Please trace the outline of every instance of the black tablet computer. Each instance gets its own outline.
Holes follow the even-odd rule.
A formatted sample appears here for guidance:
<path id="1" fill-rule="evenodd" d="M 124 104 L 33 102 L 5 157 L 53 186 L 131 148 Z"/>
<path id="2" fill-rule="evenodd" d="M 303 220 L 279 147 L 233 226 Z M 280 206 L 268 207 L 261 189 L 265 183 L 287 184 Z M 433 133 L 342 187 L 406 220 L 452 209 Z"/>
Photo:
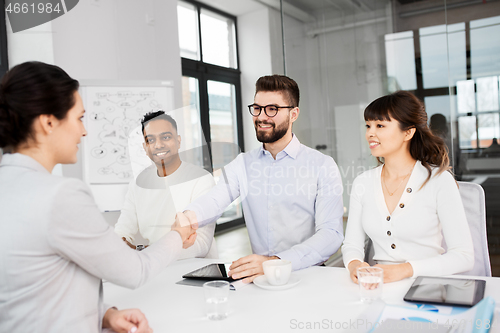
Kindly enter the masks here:
<path id="1" fill-rule="evenodd" d="M 483 299 L 484 295 L 486 281 L 482 280 L 453 278 L 435 277 L 420 276 L 416 279 L 404 298 L 405 301 L 425 303 L 471 307 Z"/>
<path id="2" fill-rule="evenodd" d="M 198 279 L 210 281 L 214 280 L 237 281 L 227 275 L 229 268 L 231 264 L 217 263 L 213 263 L 188 273 L 182 276 L 183 278 Z"/>

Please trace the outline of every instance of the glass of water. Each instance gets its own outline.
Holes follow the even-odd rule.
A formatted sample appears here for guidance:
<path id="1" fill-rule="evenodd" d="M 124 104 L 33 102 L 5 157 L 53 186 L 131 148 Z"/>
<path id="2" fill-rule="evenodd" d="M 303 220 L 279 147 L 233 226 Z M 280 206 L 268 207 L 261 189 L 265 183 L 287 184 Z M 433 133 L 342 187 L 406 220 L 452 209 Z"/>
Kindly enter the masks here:
<path id="1" fill-rule="evenodd" d="M 357 269 L 358 285 L 359 283 L 361 301 L 366 303 L 370 303 L 380 298 L 381 298 L 383 286 L 383 269 L 379 267 L 361 267 Z"/>
<path id="2" fill-rule="evenodd" d="M 228 314 L 228 307 L 229 285 L 230 284 L 226 281 L 217 280 L 204 283 L 203 287 L 205 296 L 207 315 L 210 320 L 222 320 L 226 318 Z"/>

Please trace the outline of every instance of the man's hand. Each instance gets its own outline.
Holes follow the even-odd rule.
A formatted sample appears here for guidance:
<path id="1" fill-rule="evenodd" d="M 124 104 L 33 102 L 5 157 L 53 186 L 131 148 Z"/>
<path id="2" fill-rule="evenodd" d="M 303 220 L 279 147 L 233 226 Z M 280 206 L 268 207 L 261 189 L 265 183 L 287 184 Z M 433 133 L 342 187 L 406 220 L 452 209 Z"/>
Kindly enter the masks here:
<path id="1" fill-rule="evenodd" d="M 114 331 L 118 333 L 152 333 L 153 331 L 149 326 L 148 322 L 144 314 L 138 309 L 134 309 L 118 310 L 114 308 L 109 308 L 106 312 L 103 318 L 102 327 L 105 328 L 110 328 Z"/>
<path id="2" fill-rule="evenodd" d="M 171 228 L 172 231 L 177 231 L 180 235 L 182 239 L 183 243 L 183 248 L 186 248 L 194 244 L 194 242 L 196 239 L 196 235 L 197 223 L 194 225 L 190 224 L 188 217 L 183 213 L 180 212 L 176 214 L 175 221 Z"/>
<path id="3" fill-rule="evenodd" d="M 383 269 L 384 283 L 395 282 L 403 279 L 408 278 L 413 276 L 413 269 L 410 263 L 402 263 L 404 264 L 386 265 L 382 265 L 378 264 L 373 267 L 379 267 Z"/>
<path id="4" fill-rule="evenodd" d="M 359 261 L 360 260 L 354 260 L 349 263 L 348 267 L 350 274 L 350 276 L 352 280 L 354 283 L 358 283 L 357 270 L 357 268 L 362 267 L 370 267 L 370 265 L 368 263 Z"/>
<path id="5" fill-rule="evenodd" d="M 246 278 L 242 280 L 245 283 L 249 283 L 253 281 L 257 276 L 264 274 L 262 264 L 265 261 L 275 259 L 281 259 L 275 256 L 271 257 L 253 254 L 248 256 L 241 258 L 233 262 L 230 268 L 228 275 L 234 279 Z"/>
<path id="6" fill-rule="evenodd" d="M 124 237 L 122 237 L 122 240 L 131 248 L 135 250 L 136 248 L 136 246 L 127 241 L 128 240 Z"/>

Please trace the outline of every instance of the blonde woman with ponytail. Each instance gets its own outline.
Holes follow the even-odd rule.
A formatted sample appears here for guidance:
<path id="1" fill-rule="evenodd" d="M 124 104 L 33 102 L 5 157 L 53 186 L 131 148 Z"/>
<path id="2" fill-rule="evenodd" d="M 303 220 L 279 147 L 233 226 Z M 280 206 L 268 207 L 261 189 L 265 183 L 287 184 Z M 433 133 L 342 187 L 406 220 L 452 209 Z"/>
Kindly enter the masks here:
<path id="1" fill-rule="evenodd" d="M 384 283 L 391 282 L 421 275 L 434 276 L 453 274 L 471 270 L 474 263 L 473 244 L 457 184 L 450 170 L 446 145 L 442 139 L 432 134 L 427 124 L 427 115 L 422 102 L 409 92 L 400 91 L 374 100 L 365 110 L 364 115 L 366 126 L 366 138 L 373 156 L 377 158 L 380 164 L 377 168 L 365 172 L 356 178 L 353 184 L 350 199 L 349 215 L 344 243 L 342 249 L 344 264 L 349 271 L 351 279 L 357 283 L 357 268 L 370 265 L 364 261 L 364 248 L 365 234 L 371 238 L 375 250 L 374 259 L 377 266 L 384 269 Z M 447 246 L 447 252 L 443 247 L 443 236 Z"/>

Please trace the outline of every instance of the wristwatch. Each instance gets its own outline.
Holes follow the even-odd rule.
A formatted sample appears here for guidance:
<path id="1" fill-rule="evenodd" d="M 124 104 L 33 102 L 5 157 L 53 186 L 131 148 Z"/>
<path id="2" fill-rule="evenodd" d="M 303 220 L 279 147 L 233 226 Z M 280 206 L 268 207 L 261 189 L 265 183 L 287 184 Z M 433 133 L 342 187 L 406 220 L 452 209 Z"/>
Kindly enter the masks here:
<path id="1" fill-rule="evenodd" d="M 145 246 L 143 245 L 136 245 L 136 250 L 139 251 L 140 251 L 144 250 Z"/>

